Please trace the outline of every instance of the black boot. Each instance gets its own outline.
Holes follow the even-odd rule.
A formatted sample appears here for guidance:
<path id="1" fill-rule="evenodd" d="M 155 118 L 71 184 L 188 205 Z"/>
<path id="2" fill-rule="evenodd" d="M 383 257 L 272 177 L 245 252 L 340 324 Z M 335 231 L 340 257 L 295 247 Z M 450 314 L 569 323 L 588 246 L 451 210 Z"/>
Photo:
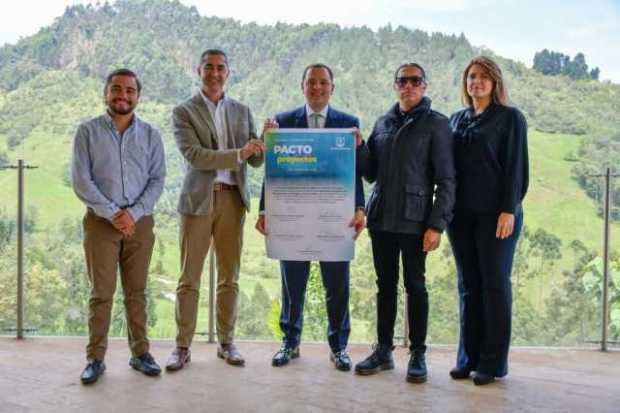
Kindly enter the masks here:
<path id="1" fill-rule="evenodd" d="M 423 351 L 413 351 L 411 355 L 410 360 L 408 366 L 406 380 L 412 383 L 421 383 L 426 382 L 427 378 L 427 369 L 425 359 L 425 355 Z"/>
<path id="2" fill-rule="evenodd" d="M 449 373 L 453 380 L 460 380 L 469 378 L 471 373 L 474 369 L 466 366 L 464 367 L 455 367 L 451 369 Z"/>
<path id="3" fill-rule="evenodd" d="M 374 348 L 373 353 L 363 361 L 356 364 L 355 369 L 355 373 L 361 375 L 371 375 L 377 373 L 382 370 L 394 369 L 394 364 L 392 354 L 393 347 L 381 344 L 377 344 Z"/>
<path id="4" fill-rule="evenodd" d="M 473 376 L 473 380 L 474 384 L 479 386 L 482 385 L 486 385 L 494 382 L 496 378 L 492 375 L 476 371 Z"/>

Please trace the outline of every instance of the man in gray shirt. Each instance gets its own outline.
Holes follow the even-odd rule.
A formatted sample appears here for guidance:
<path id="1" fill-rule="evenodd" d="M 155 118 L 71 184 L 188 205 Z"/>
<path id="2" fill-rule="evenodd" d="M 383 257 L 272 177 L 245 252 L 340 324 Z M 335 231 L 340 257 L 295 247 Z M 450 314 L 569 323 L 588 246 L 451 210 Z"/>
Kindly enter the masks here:
<path id="1" fill-rule="evenodd" d="M 72 166 L 72 182 L 75 193 L 88 209 L 83 220 L 85 257 L 91 286 L 89 305 L 89 342 L 86 349 L 88 363 L 81 376 L 82 384 L 95 383 L 105 369 L 104 359 L 118 269 L 120 269 L 126 311 L 129 342 L 132 355 L 129 365 L 149 376 L 159 375 L 161 370 L 150 354 L 146 330 L 147 321 L 145 292 L 148 270 L 154 243 L 152 212 L 163 190 L 166 169 L 163 145 L 159 132 L 134 114 L 141 93 L 141 84 L 135 73 L 127 69 L 120 69 L 108 74 L 104 90 L 107 112 L 80 125 L 75 136 Z"/>

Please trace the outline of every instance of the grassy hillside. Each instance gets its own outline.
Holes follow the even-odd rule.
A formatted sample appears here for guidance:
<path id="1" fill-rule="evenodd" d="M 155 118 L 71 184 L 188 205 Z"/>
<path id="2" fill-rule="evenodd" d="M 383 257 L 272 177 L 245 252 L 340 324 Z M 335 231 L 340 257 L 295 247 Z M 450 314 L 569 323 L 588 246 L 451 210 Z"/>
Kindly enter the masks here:
<path id="1" fill-rule="evenodd" d="M 416 29 L 384 27 L 375 32 L 367 28 L 341 28 L 333 24 L 260 26 L 198 15 L 195 9 L 165 0 L 142 1 L 122 0 L 112 5 L 71 7 L 50 26 L 16 44 L 0 48 L 0 159 L 24 159 L 39 169 L 26 171 L 26 196 L 28 215 L 35 228 L 27 240 L 29 276 L 39 284 L 32 284 L 30 321 L 45 333 L 83 334 L 87 295 L 79 227 L 84 208 L 67 184 L 73 134 L 79 122 L 102 113 L 101 85 L 103 76 L 114 67 L 127 66 L 138 72 L 145 86 L 138 114 L 161 129 L 167 154 L 168 175 L 163 195 L 157 207 L 157 238 L 152 264 L 153 336 L 173 336 L 173 297 L 179 265 L 176 201 L 183 171 L 181 160 L 172 138 L 170 115 L 173 106 L 196 90 L 195 59 L 206 47 L 220 47 L 229 53 L 232 69 L 228 92 L 251 106 L 258 125 L 271 114 L 303 103 L 298 80 L 306 64 L 321 60 L 334 68 L 336 88 L 332 104 L 360 116 L 363 134 L 367 136 L 375 119 L 394 101 L 391 83 L 392 69 L 404 61 L 418 61 L 426 67 L 429 77 L 428 93 L 435 108 L 448 114 L 460 107 L 458 86 L 461 70 L 470 58 L 481 53 L 494 54 L 471 45 L 464 36 L 429 34 Z M 583 149 L 583 142 L 605 142 L 620 122 L 620 85 L 543 76 L 510 59 L 494 56 L 503 68 L 514 104 L 523 110 L 530 126 L 531 186 L 524 206 L 529 236 L 524 236 L 516 266 L 515 293 L 515 341 L 522 343 L 572 343 L 591 334 L 584 324 L 590 323 L 598 309 L 592 302 L 597 293 L 583 288 L 584 264 L 593 257 L 568 245 L 579 239 L 588 250 L 600 250 L 602 221 L 598 214 L 598 203 L 587 196 L 574 177 L 574 166 L 583 163 L 598 168 L 599 160 Z M 279 295 L 279 272 L 277 263 L 264 257 L 264 240 L 253 228 L 256 210 L 247 217 L 241 282 L 244 334 L 251 337 L 274 337 L 267 331 L 274 320 L 273 306 Z M 455 276 L 451 254 L 444 238 L 444 248 L 429 258 L 428 277 L 432 300 L 431 333 L 434 342 L 454 342 L 456 329 Z M 368 239 L 365 233 L 358 242 L 352 277 L 353 341 L 367 341 L 373 338 L 375 282 Z M 16 172 L 2 171 L 0 179 L 0 265 L 0 329 L 10 311 L 15 266 L 11 222 L 15 212 Z M 316 339 L 323 338 L 324 308 L 321 304 L 321 288 L 316 285 L 309 291 L 308 334 Z M 566 331 L 547 335 L 541 324 L 545 317 L 556 320 L 546 299 L 568 297 L 557 309 L 566 320 Z M 251 172 L 251 186 L 257 196 L 261 178 L 261 170 Z M 122 334 L 122 311 L 116 315 L 116 334 Z M 48 294 L 46 284 L 53 284 L 58 294 Z M 201 329 L 206 328 L 206 311 L 201 312 Z M 604 156 L 607 147 L 598 147 L 597 157 Z M 613 234 L 620 236 L 620 225 L 614 224 Z M 580 307 L 574 306 L 575 297 L 581 299 Z M 58 314 L 46 309 L 54 305 Z"/>
<path id="2" fill-rule="evenodd" d="M 541 227 L 554 234 L 567 243 L 576 238 L 592 248 L 599 248 L 601 238 L 602 219 L 597 216 L 597 206 L 594 201 L 587 197 L 572 176 L 571 169 L 575 163 L 572 159 L 580 143 L 580 137 L 558 134 L 549 134 L 533 131 L 529 135 L 529 149 L 531 161 L 531 185 L 525 202 L 526 224 L 532 229 Z M 51 230 L 63 217 L 78 218 L 83 211 L 83 207 L 71 190 L 63 181 L 71 154 L 71 136 L 56 136 L 43 131 L 35 130 L 24 145 L 11 153 L 13 161 L 22 154 L 29 164 L 38 166 L 39 169 L 26 172 L 26 192 L 27 206 L 36 208 L 38 215 L 38 230 L 43 231 Z M 16 187 L 15 173 L 7 172 L 0 174 L 0 187 L 5 196 L 1 198 L 0 207 L 13 212 Z M 176 151 L 170 136 L 165 136 L 166 152 Z"/>
<path id="3" fill-rule="evenodd" d="M 574 178 L 571 170 L 575 163 L 574 156 L 580 144 L 581 138 L 569 135 L 540 133 L 535 131 L 530 133 L 529 140 L 529 150 L 531 166 L 530 177 L 530 190 L 525 201 L 526 223 L 532 229 L 541 227 L 556 235 L 565 242 L 575 239 L 580 240 L 592 248 L 599 248 L 602 237 L 602 219 L 597 216 L 597 206 L 594 200 L 587 197 Z"/>
<path id="4" fill-rule="evenodd" d="M 572 177 L 571 169 L 574 164 L 571 160 L 582 138 L 570 135 L 550 134 L 532 131 L 529 138 L 529 148 L 531 159 L 531 184 L 525 205 L 527 226 L 533 231 L 540 227 L 557 236 L 563 243 L 562 252 L 564 259 L 547 277 L 531 284 L 528 288 L 529 294 L 538 297 L 540 291 L 549 291 L 549 283 L 560 278 L 562 270 L 569 269 L 573 262 L 573 255 L 567 244 L 574 239 L 580 240 L 592 250 L 600 247 L 602 221 L 597 215 L 597 206 L 584 193 Z M 37 217 L 34 238 L 42 237 L 51 232 L 58 231 L 58 223 L 67 218 L 77 221 L 81 218 L 84 208 L 64 181 L 71 152 L 72 135 L 59 135 L 35 128 L 23 145 L 10 152 L 12 160 L 22 155 L 30 165 L 38 165 L 39 169 L 27 171 L 26 196 L 28 210 L 35 210 Z M 156 230 L 161 242 L 157 244 L 154 255 L 154 262 L 161 261 L 164 271 L 159 277 L 158 287 L 163 293 L 157 300 L 158 323 L 151 334 L 168 338 L 174 334 L 174 318 L 173 303 L 170 299 L 178 274 L 179 251 L 177 243 L 178 229 L 175 220 L 160 219 Z M 273 301 L 279 297 L 279 272 L 277 263 L 264 257 L 264 243 L 262 238 L 253 228 L 256 214 L 255 210 L 247 217 L 241 283 L 241 290 L 250 295 L 257 283 L 261 283 Z M 0 208 L 10 213 L 14 212 L 16 184 L 14 172 L 6 171 L 0 175 L 0 191 L 5 194 L 0 203 Z M 165 111 L 169 106 L 145 103 L 142 108 L 145 115 Z M 445 270 L 435 258 L 430 258 L 428 272 L 431 278 Z M 370 340 L 366 328 L 354 328 L 353 339 L 357 341 Z M 358 254 L 369 254 L 367 237 L 365 233 L 358 245 Z M 164 137 L 167 153 L 176 151 L 168 133 Z M 201 326 L 206 329 L 206 301 L 202 301 L 204 306 L 201 315 Z M 360 270 L 368 274 L 373 272 L 370 262 Z M 98 104 L 88 110 L 95 114 L 102 109 Z M 543 303 L 538 298 L 533 301 L 536 307 L 543 308 Z M 206 278 L 203 284 L 203 294 L 206 298 Z M 354 325 L 366 322 L 354 319 Z M 179 188 L 175 188 L 172 195 L 176 196 Z M 620 232 L 616 224 L 613 231 Z"/>

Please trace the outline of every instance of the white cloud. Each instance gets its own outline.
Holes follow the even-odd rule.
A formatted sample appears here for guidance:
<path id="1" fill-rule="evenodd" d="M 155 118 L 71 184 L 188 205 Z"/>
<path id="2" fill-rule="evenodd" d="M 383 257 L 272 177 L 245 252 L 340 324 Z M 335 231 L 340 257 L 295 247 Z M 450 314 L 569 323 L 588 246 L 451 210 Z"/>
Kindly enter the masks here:
<path id="1" fill-rule="evenodd" d="M 416 0 L 407 2 L 409 6 L 416 9 L 420 9 L 428 11 L 444 12 L 447 11 L 455 11 L 462 10 L 468 7 L 473 1 L 459 0 Z"/>
<path id="2" fill-rule="evenodd" d="M 0 45 L 7 43 L 14 43 L 21 37 L 26 37 L 35 34 L 41 28 L 52 24 L 55 18 L 61 16 L 67 6 L 83 3 L 96 3 L 95 1 L 81 0 L 48 0 L 44 1 L 34 0 L 19 0 L 14 2 L 4 1 L 0 4 L 0 27 L 2 28 L 0 32 Z"/>
<path id="3" fill-rule="evenodd" d="M 254 21 L 260 24 L 274 24 L 279 21 L 295 24 L 326 22 L 336 23 L 345 27 L 366 25 L 374 29 L 390 24 L 395 27 L 399 25 L 428 31 L 450 34 L 463 32 L 474 45 L 486 45 L 500 55 L 519 60 L 530 65 L 535 52 L 544 47 L 574 56 L 576 52 L 584 52 L 589 66 L 600 66 L 602 76 L 620 83 L 620 54 L 617 50 L 620 43 L 620 9 L 614 0 L 599 0 L 586 7 L 578 0 L 522 0 L 518 1 L 506 0 L 316 0 L 292 4 L 289 0 L 264 0 L 252 2 L 245 0 L 206 1 L 202 0 L 180 0 L 183 4 L 196 6 L 202 15 L 226 17 L 246 22 Z M 0 44 L 17 41 L 19 37 L 32 35 L 62 14 L 66 6 L 78 3 L 97 3 L 97 0 L 19 0 L 15 2 L 0 2 Z"/>

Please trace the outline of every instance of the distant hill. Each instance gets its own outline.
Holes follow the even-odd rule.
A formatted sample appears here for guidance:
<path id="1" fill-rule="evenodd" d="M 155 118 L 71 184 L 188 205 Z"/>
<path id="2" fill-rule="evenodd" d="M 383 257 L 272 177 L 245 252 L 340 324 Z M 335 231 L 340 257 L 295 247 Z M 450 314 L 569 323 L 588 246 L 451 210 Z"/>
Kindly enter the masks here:
<path id="1" fill-rule="evenodd" d="M 393 98 L 390 85 L 393 68 L 406 61 L 417 61 L 426 67 L 430 76 L 429 92 L 439 110 L 450 113 L 460 107 L 459 94 L 460 73 L 469 59 L 478 54 L 494 55 L 491 51 L 473 47 L 465 37 L 387 26 L 375 32 L 366 27 L 342 28 L 335 24 L 262 26 L 255 24 L 242 24 L 234 20 L 200 16 L 195 7 L 187 7 L 176 1 L 155 0 L 151 1 L 122 0 L 112 5 L 106 3 L 102 6 L 71 6 L 50 26 L 42 29 L 35 35 L 0 49 L 0 89 L 6 92 L 16 90 L 25 82 L 51 70 L 70 72 L 85 78 L 102 79 L 112 68 L 127 66 L 137 71 L 145 82 L 145 96 L 163 102 L 177 102 L 193 93 L 196 85 L 195 66 L 200 52 L 208 47 L 222 48 L 229 54 L 234 72 L 230 84 L 231 93 L 250 104 L 259 118 L 301 102 L 298 86 L 301 69 L 310 62 L 321 61 L 333 66 L 336 76 L 335 104 L 359 115 L 368 128 Z M 531 126 L 541 131 L 574 134 L 609 134 L 620 122 L 620 86 L 596 81 L 573 81 L 565 77 L 548 78 L 509 59 L 495 56 L 506 73 L 513 102 L 524 111 Z"/>
<path id="2" fill-rule="evenodd" d="M 571 242 L 578 239 L 589 253 L 600 245 L 601 221 L 596 200 L 600 182 L 584 178 L 620 156 L 620 137 L 614 135 L 620 122 L 620 85 L 603 82 L 544 76 L 520 64 L 471 45 L 464 35 L 456 36 L 388 26 L 375 31 L 365 28 L 342 28 L 334 24 L 261 26 L 199 15 L 196 9 L 175 2 L 124 0 L 111 5 L 69 7 L 54 23 L 18 43 L 0 48 L 0 163 L 22 158 L 40 168 L 27 172 L 26 197 L 28 206 L 27 271 L 32 278 L 29 317 L 50 318 L 28 323 L 53 334 L 83 334 L 88 288 L 85 284 L 79 220 L 84 208 L 68 185 L 72 140 L 78 123 L 103 112 L 102 87 L 105 74 L 124 65 L 138 72 L 145 86 L 138 113 L 161 130 L 166 150 L 168 171 L 165 192 L 157 206 L 157 241 L 151 270 L 157 306 L 157 335 L 174 335 L 174 313 L 171 299 L 178 274 L 178 224 L 175 210 L 182 170 L 180 157 L 173 141 L 170 114 L 174 105 L 196 92 L 199 84 L 195 69 L 200 52 L 213 46 L 227 51 L 233 69 L 228 92 L 251 106 L 260 129 L 263 118 L 304 103 L 299 86 L 303 67 L 318 60 L 334 68 L 336 89 L 332 104 L 359 116 L 366 137 L 375 119 L 395 101 L 391 87 L 393 71 L 402 62 L 417 61 L 429 72 L 429 93 L 435 108 L 449 115 L 460 107 L 459 86 L 462 69 L 473 56 L 483 54 L 496 58 L 505 73 L 513 103 L 524 111 L 530 126 L 531 185 L 525 204 L 527 232 L 523 237 L 515 268 L 515 340 L 519 343 L 575 343 L 591 338 L 599 311 L 583 287 L 581 259 L 587 264 L 591 259 Z M 248 216 L 241 281 L 247 307 L 240 320 L 266 319 L 276 307 L 274 322 L 277 326 L 277 304 L 279 277 L 276 262 L 265 257 L 263 238 L 251 229 L 254 215 Z M 434 342 L 454 342 L 456 329 L 455 276 L 450 250 L 446 247 L 429 260 L 428 273 L 433 305 L 431 328 Z M 375 281 L 368 238 L 364 233 L 358 244 L 352 275 L 352 310 L 357 340 L 371 340 L 374 334 Z M 13 234 L 16 185 L 14 172 L 0 172 L 0 297 L 14 296 L 10 282 L 14 282 Z M 326 320 L 318 311 L 307 316 L 308 326 L 314 325 L 319 340 L 326 328 L 309 320 Z M 13 311 L 9 302 L 0 300 L 0 329 Z M 257 195 L 263 171 L 251 169 L 251 188 Z M 556 334 L 550 325 L 561 325 L 553 311 L 562 313 L 567 325 Z M 313 297 L 323 297 L 318 280 Z M 122 327 L 122 310 L 116 317 Z M 246 337 L 257 337 L 244 329 Z"/>
<path id="3" fill-rule="evenodd" d="M 425 67 L 429 75 L 428 95 L 432 98 L 434 107 L 448 115 L 461 107 L 459 91 L 461 73 L 468 60 L 479 54 L 491 55 L 499 62 L 505 74 L 513 103 L 525 113 L 531 130 L 585 136 L 573 172 L 580 184 L 592 198 L 601 191 L 600 182 L 586 176 L 620 158 L 617 145 L 599 144 L 610 141 L 620 123 L 620 85 L 592 80 L 572 80 L 565 76 L 547 77 L 512 60 L 497 56 L 491 51 L 472 46 L 466 37 L 388 26 L 373 31 L 366 27 L 342 28 L 334 24 L 301 25 L 277 24 L 273 26 L 242 24 L 235 20 L 201 16 L 194 7 L 187 7 L 176 1 L 156 0 L 151 1 L 123 0 L 97 7 L 80 5 L 70 7 L 49 26 L 15 44 L 0 48 L 0 162 L 11 157 L 9 149 L 16 147 L 36 128 L 51 128 L 58 134 L 72 135 L 76 122 L 95 113 L 92 105 L 99 101 L 102 79 L 112 69 L 127 65 L 139 74 L 144 84 L 143 100 L 169 107 L 196 92 L 198 85 L 196 67 L 198 56 L 204 49 L 214 47 L 226 50 L 230 58 L 232 74 L 229 84 L 230 94 L 249 104 L 259 125 L 265 117 L 300 104 L 303 100 L 299 89 L 300 75 L 306 64 L 321 61 L 334 68 L 336 88 L 332 104 L 360 116 L 363 131 L 367 136 L 374 121 L 394 100 L 391 84 L 394 68 L 406 61 L 417 61 Z M 169 115 L 162 112 L 162 118 L 153 119 L 162 130 L 169 130 Z M 80 102 L 79 106 L 67 107 L 66 103 L 75 99 Z M 179 162 L 174 153 L 169 156 L 173 165 Z M 36 92 L 40 87 L 47 91 L 45 96 Z M 620 195 L 616 203 L 620 207 Z"/>

